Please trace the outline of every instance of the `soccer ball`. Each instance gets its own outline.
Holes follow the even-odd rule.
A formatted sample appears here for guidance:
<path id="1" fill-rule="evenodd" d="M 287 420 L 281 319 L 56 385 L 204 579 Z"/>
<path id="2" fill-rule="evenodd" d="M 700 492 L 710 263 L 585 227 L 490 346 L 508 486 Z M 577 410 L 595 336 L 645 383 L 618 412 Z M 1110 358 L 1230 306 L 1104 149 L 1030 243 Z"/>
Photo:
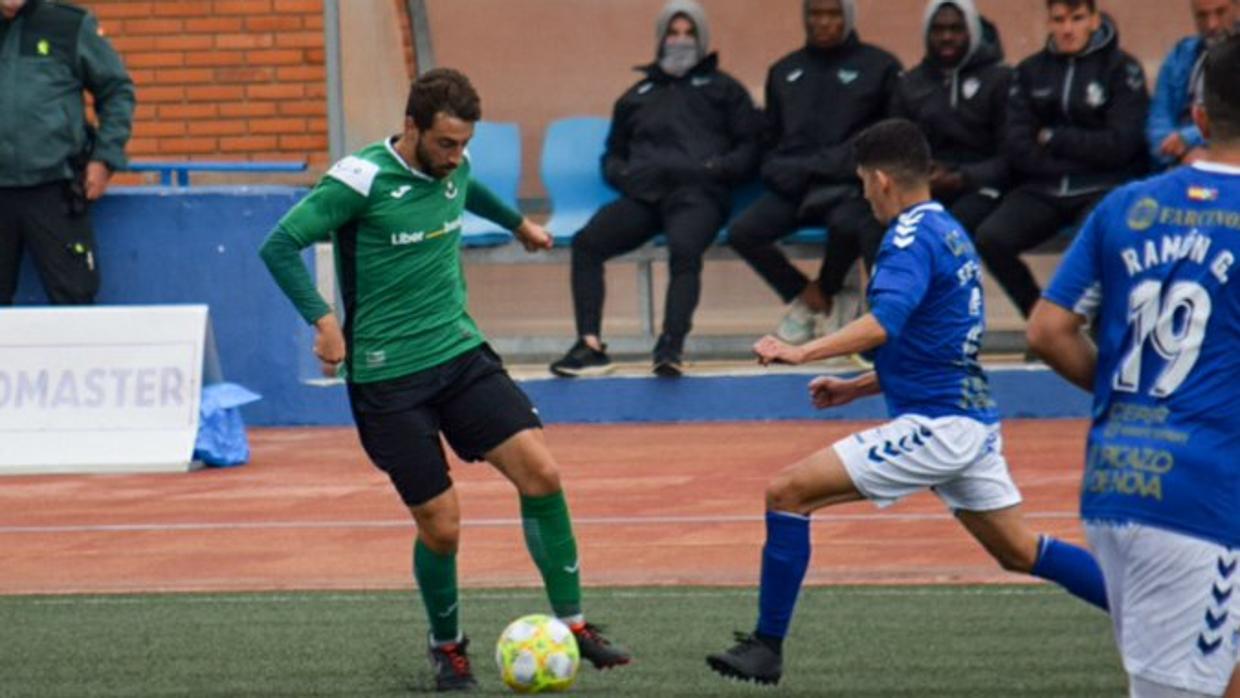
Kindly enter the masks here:
<path id="1" fill-rule="evenodd" d="M 507 626 L 498 639 L 496 649 L 496 661 L 505 684 L 518 693 L 562 692 L 571 687 L 575 679 L 580 659 L 576 638 L 565 623 L 547 615 L 535 614 L 521 617 Z"/>

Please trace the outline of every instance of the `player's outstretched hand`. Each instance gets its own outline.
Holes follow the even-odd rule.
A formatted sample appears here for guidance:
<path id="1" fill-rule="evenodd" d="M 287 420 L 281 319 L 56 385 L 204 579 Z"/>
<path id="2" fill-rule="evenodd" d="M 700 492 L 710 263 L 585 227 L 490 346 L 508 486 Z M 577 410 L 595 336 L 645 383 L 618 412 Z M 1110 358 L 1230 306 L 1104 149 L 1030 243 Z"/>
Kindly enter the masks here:
<path id="1" fill-rule="evenodd" d="M 540 225 L 534 223 L 526 218 L 513 233 L 521 243 L 527 252 L 533 252 L 552 249 L 554 242 L 550 233 Z"/>
<path id="2" fill-rule="evenodd" d="M 758 359 L 759 363 L 765 366 L 776 363 L 791 364 L 795 365 L 803 362 L 801 349 L 790 345 L 771 335 L 767 335 L 754 344 L 753 350 Z"/>
<path id="3" fill-rule="evenodd" d="M 858 395 L 851 380 L 842 379 L 831 376 L 820 376 L 812 380 L 809 384 L 809 390 L 812 403 L 818 410 L 847 404 L 856 399 Z"/>
<path id="4" fill-rule="evenodd" d="M 322 372 L 326 377 L 337 377 L 339 365 L 346 359 L 346 345 L 342 330 L 334 314 L 328 314 L 316 321 L 316 337 L 314 345 L 314 353 L 321 363 Z"/>

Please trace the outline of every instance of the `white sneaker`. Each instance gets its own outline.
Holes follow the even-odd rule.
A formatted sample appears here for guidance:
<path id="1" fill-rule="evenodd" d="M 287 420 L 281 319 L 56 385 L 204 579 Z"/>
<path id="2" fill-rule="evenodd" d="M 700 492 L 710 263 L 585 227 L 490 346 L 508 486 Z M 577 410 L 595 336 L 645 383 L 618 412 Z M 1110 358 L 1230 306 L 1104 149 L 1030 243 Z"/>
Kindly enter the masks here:
<path id="1" fill-rule="evenodd" d="M 798 298 L 791 303 L 788 310 L 782 319 L 775 333 L 776 337 L 789 344 L 796 345 L 803 344 L 811 340 L 816 336 L 817 316 L 810 307 Z"/>

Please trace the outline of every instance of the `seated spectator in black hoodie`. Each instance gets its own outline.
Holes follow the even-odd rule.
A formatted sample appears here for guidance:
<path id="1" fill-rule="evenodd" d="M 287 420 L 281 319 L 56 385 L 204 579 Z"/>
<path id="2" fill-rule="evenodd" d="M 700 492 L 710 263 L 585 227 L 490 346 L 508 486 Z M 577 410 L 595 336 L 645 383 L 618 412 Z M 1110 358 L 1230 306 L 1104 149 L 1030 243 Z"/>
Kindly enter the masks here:
<path id="1" fill-rule="evenodd" d="M 929 0 L 925 15 L 926 56 L 920 64 L 901 78 L 893 108 L 895 114 L 917 123 L 931 145 L 935 165 L 930 182 L 934 198 L 950 207 L 954 217 L 964 224 L 970 236 L 995 208 L 1008 184 L 1008 166 L 1001 153 L 1008 98 L 1013 70 L 1003 63 L 1003 49 L 995 26 L 979 15 L 973 0 Z"/>
<path id="2" fill-rule="evenodd" d="M 1111 19 L 1099 13 L 1094 0 L 1047 0 L 1050 34 L 1046 48 L 1023 61 L 1018 67 L 1009 103 L 1005 143 L 1007 160 L 1020 183 L 976 232 L 976 246 L 987 267 L 1026 319 L 1040 295 L 1040 287 L 1018 255 L 1055 236 L 1062 226 L 1081 220 L 1109 190 L 1144 173 L 1147 163 L 1144 131 L 1149 101 L 1144 71 L 1134 58 L 1120 49 L 1118 33 Z"/>
<path id="3" fill-rule="evenodd" d="M 764 190 L 760 198 L 729 226 L 730 244 L 790 307 L 775 334 L 784 341 L 800 345 L 816 335 L 817 316 L 831 313 L 833 300 L 859 253 L 870 267 L 885 231 L 862 197 L 850 140 L 854 135 L 887 116 L 901 69 L 898 60 L 886 51 L 861 42 L 855 31 L 855 0 L 805 0 L 804 7 L 807 45 L 783 58 L 770 68 L 766 84 L 767 150 L 761 172 Z M 827 227 L 828 239 L 818 279 L 814 283 L 788 260 L 775 243 L 804 225 Z"/>
<path id="4" fill-rule="evenodd" d="M 670 377 L 681 375 L 683 347 L 699 297 L 703 254 L 719 233 L 730 210 L 731 186 L 752 176 L 760 155 L 761 118 L 747 90 L 734 78 L 718 69 L 718 54 L 708 54 L 709 30 L 704 10 L 693 0 L 673 0 L 663 9 L 656 24 L 657 62 L 639 68 L 646 76 L 617 101 L 602 163 L 605 178 L 623 194 L 620 199 L 600 209 L 573 239 L 571 277 L 578 340 L 566 355 L 549 366 L 555 375 L 567 377 L 608 373 L 613 368 L 601 339 L 605 261 L 641 246 L 660 232 L 666 233 L 670 274 L 662 332 L 654 349 L 654 373 Z"/>

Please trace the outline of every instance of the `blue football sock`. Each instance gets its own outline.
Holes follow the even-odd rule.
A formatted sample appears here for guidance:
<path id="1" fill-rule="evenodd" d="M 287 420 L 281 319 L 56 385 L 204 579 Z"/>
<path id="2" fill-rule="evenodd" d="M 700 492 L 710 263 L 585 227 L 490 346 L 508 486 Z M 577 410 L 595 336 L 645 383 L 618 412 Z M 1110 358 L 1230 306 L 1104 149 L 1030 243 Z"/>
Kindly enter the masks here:
<path id="1" fill-rule="evenodd" d="M 1064 542 L 1049 536 L 1044 535 L 1039 537 L 1039 548 L 1038 557 L 1032 570 L 1033 575 L 1059 584 L 1071 594 L 1103 610 L 1109 611 L 1103 574 L 1093 555 L 1087 550 Z"/>
<path id="2" fill-rule="evenodd" d="M 787 634 L 799 592 L 809 564 L 811 547 L 810 540 L 809 517 L 779 512 L 767 512 L 766 517 L 767 537 L 763 552 L 760 587 L 759 616 L 756 633 L 769 638 L 783 639 Z"/>

